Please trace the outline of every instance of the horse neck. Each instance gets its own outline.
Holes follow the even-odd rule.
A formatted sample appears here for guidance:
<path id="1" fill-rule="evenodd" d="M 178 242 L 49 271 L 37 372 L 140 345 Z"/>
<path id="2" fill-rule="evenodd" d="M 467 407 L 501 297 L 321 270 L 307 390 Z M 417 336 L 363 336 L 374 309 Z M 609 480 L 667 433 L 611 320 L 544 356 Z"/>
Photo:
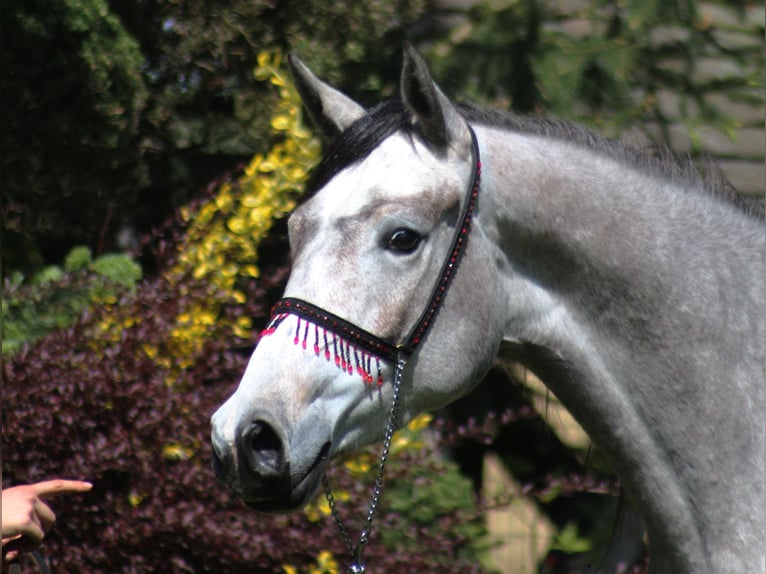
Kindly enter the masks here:
<path id="1" fill-rule="evenodd" d="M 480 128 L 485 189 L 490 191 L 479 216 L 502 251 L 501 275 L 508 294 L 505 358 L 525 364 L 546 382 L 609 457 L 615 469 L 643 513 L 650 531 L 653 571 L 718 572 L 724 559 L 747 570 L 759 559 L 753 553 L 765 531 L 763 518 L 755 518 L 751 508 L 763 508 L 763 488 L 745 477 L 763 476 L 764 431 L 757 407 L 763 404 L 763 227 L 719 201 L 581 145 L 541 137 Z"/>

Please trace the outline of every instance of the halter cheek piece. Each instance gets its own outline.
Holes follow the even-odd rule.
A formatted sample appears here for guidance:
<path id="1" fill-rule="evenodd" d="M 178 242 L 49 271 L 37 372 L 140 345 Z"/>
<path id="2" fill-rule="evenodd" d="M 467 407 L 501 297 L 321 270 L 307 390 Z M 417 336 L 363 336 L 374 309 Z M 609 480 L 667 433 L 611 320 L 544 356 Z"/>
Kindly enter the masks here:
<path id="1" fill-rule="evenodd" d="M 468 126 L 472 141 L 473 167 L 471 180 L 459 225 L 456 230 L 450 251 L 444 263 L 427 305 L 408 337 L 398 344 L 391 343 L 318 306 L 298 298 L 283 298 L 273 306 L 271 318 L 261 336 L 271 335 L 288 315 L 298 317 L 293 343 L 309 350 L 309 345 L 317 357 L 323 353 L 326 360 L 334 360 L 337 367 L 351 375 L 358 374 L 366 384 L 383 385 L 380 360 L 395 364 L 392 404 L 385 432 L 383 447 L 366 521 L 358 544 L 354 545 L 338 513 L 326 476 L 322 478 L 326 495 L 336 523 L 353 560 L 348 572 L 363 573 L 365 569 L 362 552 L 369 539 L 373 517 L 382 491 L 383 475 L 392 437 L 397 425 L 399 397 L 404 368 L 409 358 L 426 336 L 442 304 L 465 250 L 480 186 L 481 166 L 478 143 L 473 129 Z"/>
<path id="2" fill-rule="evenodd" d="M 303 333 L 296 331 L 294 342 L 308 349 L 308 341 L 313 340 L 313 350 L 318 356 L 323 345 L 325 350 L 325 358 L 329 360 L 331 355 L 328 345 L 332 346 L 332 338 L 328 339 L 328 334 L 335 337 L 338 352 L 335 356 L 341 361 L 340 348 L 345 352 L 364 352 L 366 357 L 382 359 L 394 364 L 400 355 L 410 356 L 425 337 L 443 301 L 464 252 L 480 187 L 481 167 L 478 144 L 473 130 L 469 125 L 474 161 L 471 182 L 462 212 L 462 218 L 454 236 L 451 249 L 442 267 L 438 280 L 433 289 L 427 306 L 407 338 L 398 344 L 393 344 L 330 312 L 308 302 L 297 298 L 283 298 L 274 305 L 270 322 L 260 335 L 270 335 L 289 314 L 299 317 L 299 330 L 303 319 Z"/>

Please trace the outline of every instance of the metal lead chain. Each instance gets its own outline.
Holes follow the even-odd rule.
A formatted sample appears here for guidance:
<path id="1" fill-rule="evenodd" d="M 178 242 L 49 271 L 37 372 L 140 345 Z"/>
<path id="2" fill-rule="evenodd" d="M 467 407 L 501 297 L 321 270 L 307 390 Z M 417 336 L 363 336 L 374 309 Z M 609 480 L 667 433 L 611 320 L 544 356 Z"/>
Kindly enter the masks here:
<path id="1" fill-rule="evenodd" d="M 359 543 L 354 545 L 337 509 L 337 505 L 325 473 L 322 477 L 322 482 L 330 509 L 341 536 L 352 557 L 352 563 L 347 572 L 351 574 L 363 574 L 365 570 L 362 553 L 370 537 L 374 516 L 378 506 L 383 487 L 383 481 L 386 462 L 388 458 L 393 436 L 397 426 L 400 393 L 403 376 L 403 372 L 407 362 L 407 356 L 401 351 L 398 356 L 394 379 L 392 403 L 385 431 L 383 446 L 365 524 L 360 534 Z"/>

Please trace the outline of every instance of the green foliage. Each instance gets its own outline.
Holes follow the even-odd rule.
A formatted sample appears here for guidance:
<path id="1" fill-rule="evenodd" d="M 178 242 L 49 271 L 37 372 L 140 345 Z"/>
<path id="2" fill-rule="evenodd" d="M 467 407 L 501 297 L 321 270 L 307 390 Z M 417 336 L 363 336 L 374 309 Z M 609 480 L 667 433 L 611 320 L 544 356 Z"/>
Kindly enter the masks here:
<path id="1" fill-rule="evenodd" d="M 725 132 L 735 124 L 711 102 L 710 93 L 763 85 L 762 65 L 763 27 L 744 30 L 744 19 L 735 33 L 736 40 L 729 40 L 729 30 L 711 27 L 710 21 L 700 15 L 700 3 L 695 0 L 664 1 L 614 0 L 573 3 L 552 3 L 541 0 L 515 0 L 510 2 L 483 2 L 471 9 L 468 23 L 461 31 L 460 38 L 438 42 L 433 49 L 436 74 L 451 93 L 463 93 L 468 98 L 527 113 L 547 113 L 574 120 L 617 134 L 626 127 L 652 121 L 665 128 L 673 118 L 667 117 L 657 97 L 664 89 L 677 93 L 683 102 L 682 118 L 692 130 L 701 122 L 709 122 Z M 731 69 L 743 72 L 711 78 L 704 69 L 711 61 L 732 60 Z M 708 9 L 716 9 L 716 3 L 709 3 Z"/>
<path id="2" fill-rule="evenodd" d="M 592 543 L 588 538 L 584 538 L 579 535 L 577 525 L 573 523 L 568 523 L 557 533 L 551 546 L 551 550 L 556 550 L 570 554 L 575 554 L 589 552 L 592 548 Z"/>
<path id="3" fill-rule="evenodd" d="M 13 0 L 3 9 L 2 34 L 6 48 L 0 55 L 0 62 L 8 88 L 2 95 L 6 125 L 1 138 L 4 204 L 4 236 L 2 257 L 8 267 L 30 273 L 45 263 L 54 262 L 76 243 L 96 245 L 99 231 L 112 221 L 115 204 L 129 205 L 132 191 L 143 181 L 143 173 L 135 165 L 140 152 L 138 133 L 141 114 L 147 94 L 143 73 L 144 58 L 135 39 L 127 33 L 105 0 L 43 0 L 32 2 Z"/>
<path id="4" fill-rule="evenodd" d="M 140 266 L 133 261 L 128 256 L 117 254 L 107 254 L 96 259 L 91 266 L 92 270 L 98 275 L 105 278 L 108 282 L 128 288 L 134 287 L 141 278 L 142 274 Z"/>
<path id="5" fill-rule="evenodd" d="M 444 464 L 426 468 L 417 468 L 411 469 L 411 480 L 403 484 L 397 484 L 388 495 L 390 502 L 391 509 L 423 525 L 433 524 L 440 515 L 459 510 L 465 511 L 472 510 L 475 505 L 475 501 L 471 495 L 471 488 L 470 481 L 458 473 L 454 465 Z"/>
<path id="6" fill-rule="evenodd" d="M 477 501 L 473 493 L 471 482 L 461 474 L 454 463 L 427 458 L 407 465 L 408 475 L 406 480 L 388 482 L 385 494 L 385 510 L 395 515 L 395 521 L 402 523 L 400 528 L 388 528 L 381 532 L 382 542 L 388 547 L 397 548 L 404 552 L 415 554 L 423 544 L 423 538 L 438 538 L 446 521 L 456 514 L 462 521 L 454 527 L 460 544 L 456 549 L 461 557 L 474 562 L 481 562 L 488 547 L 487 530 L 477 508 Z"/>
<path id="7" fill-rule="evenodd" d="M 40 271 L 25 284 L 22 275 L 16 274 L 6 282 L 3 295 L 3 355 L 10 354 L 21 349 L 24 344 L 34 343 L 52 331 L 69 327 L 90 307 L 115 300 L 121 293 L 135 289 L 142 276 L 141 267 L 126 255 L 116 254 L 102 256 L 92 261 L 89 248 L 76 247 L 67 256 L 64 268 L 49 266 Z"/>
<path id="8" fill-rule="evenodd" d="M 44 268 L 37 274 L 33 277 L 33 284 L 41 286 L 45 286 L 47 284 L 58 282 L 62 280 L 64 276 L 63 270 L 56 266 L 49 266 Z"/>
<path id="9" fill-rule="evenodd" d="M 120 2 L 113 0 L 10 0 L 0 24 L 7 47 L 0 59 L 9 88 L 3 94 L 8 127 L 0 136 L 5 195 L 3 256 L 6 267 L 30 273 L 59 260 L 76 244 L 88 245 L 96 254 L 116 250 L 118 233 L 124 225 L 143 233 L 161 224 L 172 212 L 203 192 L 204 185 L 267 149 L 276 141 L 268 126 L 269 110 L 277 102 L 274 93 L 252 78 L 258 54 L 267 50 L 294 50 L 311 60 L 312 68 L 366 104 L 397 94 L 402 39 L 425 47 L 438 80 L 448 93 L 524 112 L 548 113 L 585 122 L 611 134 L 644 121 L 656 123 L 665 138 L 670 120 L 660 98 L 666 89 L 682 97 L 679 106 L 695 149 L 701 147 L 700 125 L 712 124 L 731 134 L 736 126 L 712 96 L 736 90 L 739 98 L 763 106 L 763 25 L 745 29 L 742 17 L 755 4 L 746 2 L 606 0 L 567 3 L 538 0 L 487 1 L 466 9 L 442 6 L 429 0 L 324 2 L 320 0 L 261 2 L 235 0 L 219 3 L 194 1 Z M 701 8 L 730 11 L 733 25 L 712 25 Z M 723 58 L 730 62 L 725 71 L 705 74 L 709 64 Z M 707 79 L 693 80 L 700 70 Z"/>
<path id="10" fill-rule="evenodd" d="M 73 245 L 87 244 L 96 254 L 118 250 L 118 234 L 125 225 L 143 234 L 160 225 L 174 211 L 200 195 L 207 183 L 236 168 L 274 143 L 267 122 L 276 99 L 272 91 L 252 79 L 258 53 L 268 50 L 296 48 L 335 74 L 339 62 L 349 62 L 342 79 L 378 86 L 380 71 L 392 68 L 406 29 L 424 10 L 423 0 L 386 3 L 363 1 L 325 2 L 320 0 L 264 2 L 235 0 L 219 3 L 201 1 L 118 2 L 113 0 L 13 0 L 3 9 L 2 34 L 6 47 L 0 58 L 7 86 L 3 108 L 9 125 L 0 134 L 5 194 L 3 258 L 7 267 L 30 273 L 49 263 L 57 263 Z"/>
<path id="11" fill-rule="evenodd" d="M 92 259 L 92 252 L 87 246 L 79 246 L 72 249 L 66 257 L 64 263 L 64 269 L 69 272 L 76 272 L 85 269 L 90 263 Z"/>

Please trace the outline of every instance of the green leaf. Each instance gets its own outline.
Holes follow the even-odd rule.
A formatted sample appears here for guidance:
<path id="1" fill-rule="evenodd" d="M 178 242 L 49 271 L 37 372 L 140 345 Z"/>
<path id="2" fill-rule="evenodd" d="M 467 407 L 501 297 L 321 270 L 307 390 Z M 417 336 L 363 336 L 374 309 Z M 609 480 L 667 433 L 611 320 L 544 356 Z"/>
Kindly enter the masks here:
<path id="1" fill-rule="evenodd" d="M 74 247 L 65 258 L 64 267 L 65 271 L 70 272 L 78 271 L 87 268 L 92 259 L 91 251 L 88 247 L 82 246 Z"/>
<path id="2" fill-rule="evenodd" d="M 592 547 L 592 543 L 591 539 L 580 537 L 578 527 L 575 523 L 567 523 L 558 533 L 554 538 L 551 547 L 552 550 L 558 550 L 570 554 L 584 553 L 590 551 Z"/>
<path id="3" fill-rule="evenodd" d="M 141 267 L 126 255 L 116 254 L 111 254 L 100 257 L 93 262 L 91 266 L 95 272 L 113 282 L 126 287 L 134 287 L 137 282 L 141 279 L 142 275 Z"/>

